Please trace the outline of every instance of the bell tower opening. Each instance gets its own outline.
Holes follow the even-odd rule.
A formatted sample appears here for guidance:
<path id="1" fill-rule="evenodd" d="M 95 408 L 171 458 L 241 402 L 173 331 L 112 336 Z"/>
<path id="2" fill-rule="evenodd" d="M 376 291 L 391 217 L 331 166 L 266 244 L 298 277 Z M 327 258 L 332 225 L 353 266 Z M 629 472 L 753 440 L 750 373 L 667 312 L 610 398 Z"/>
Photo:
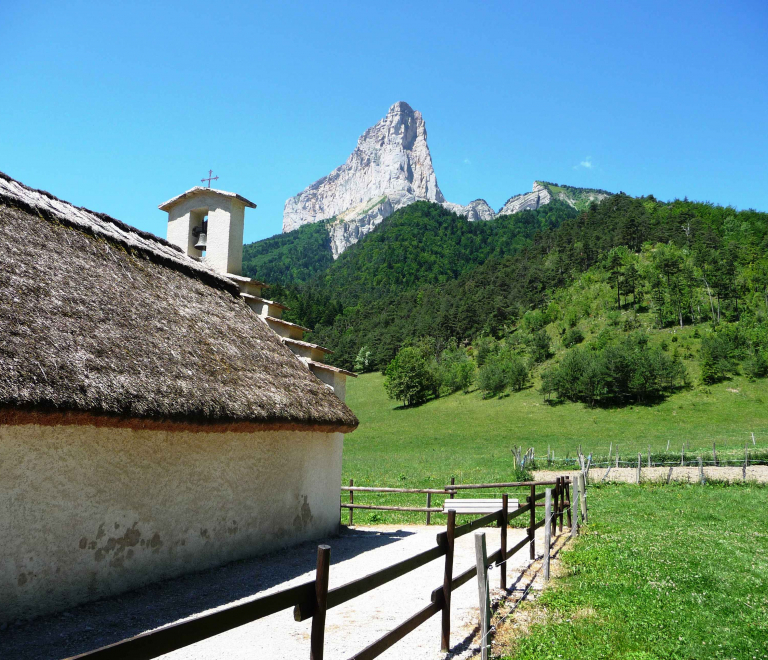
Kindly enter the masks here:
<path id="1" fill-rule="evenodd" d="M 160 209 L 168 213 L 168 241 L 178 246 L 187 254 L 197 259 L 201 259 L 214 270 L 221 274 L 241 275 L 245 208 L 256 208 L 256 205 L 243 197 L 234 193 L 198 186 L 160 205 Z"/>

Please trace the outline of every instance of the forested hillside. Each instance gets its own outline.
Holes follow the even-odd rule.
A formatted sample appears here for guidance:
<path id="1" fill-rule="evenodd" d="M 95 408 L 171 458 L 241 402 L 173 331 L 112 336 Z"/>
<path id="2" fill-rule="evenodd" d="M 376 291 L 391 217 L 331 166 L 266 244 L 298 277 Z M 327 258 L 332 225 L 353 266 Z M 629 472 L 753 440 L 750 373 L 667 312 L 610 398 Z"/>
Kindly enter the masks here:
<path id="1" fill-rule="evenodd" d="M 328 231 L 324 222 L 305 225 L 291 232 L 276 235 L 257 242 L 245 245 L 243 252 L 243 272 L 252 277 L 274 284 L 299 284 L 309 281 L 312 277 L 328 268 L 333 262 Z"/>
<path id="2" fill-rule="evenodd" d="M 358 368 L 383 370 L 404 346 L 413 345 L 426 361 L 442 362 L 444 350 L 461 351 L 481 370 L 488 355 L 499 361 L 503 386 L 514 388 L 513 365 L 519 362 L 526 374 L 516 371 L 520 387 L 544 376 L 541 389 L 547 394 L 591 402 L 654 395 L 696 378 L 712 383 L 742 369 L 757 378 L 768 372 L 766 323 L 768 303 L 768 214 L 681 200 L 668 203 L 618 193 L 582 212 L 557 204 L 483 223 L 469 223 L 434 204 L 421 202 L 401 210 L 327 268 L 304 283 L 276 291 L 289 300 L 295 320 L 315 329 L 310 340 L 334 348 L 333 363 L 352 369 L 362 347 L 367 358 Z M 629 381 L 640 376 L 627 366 L 623 384 L 606 384 L 597 373 L 613 370 L 662 344 L 652 333 L 680 329 L 687 346 L 683 355 L 667 351 L 674 364 L 653 352 L 655 363 L 646 365 L 659 384 L 656 393 Z M 586 376 L 587 384 L 563 381 L 565 368 Z M 679 368 L 682 359 L 694 360 L 696 368 Z"/>

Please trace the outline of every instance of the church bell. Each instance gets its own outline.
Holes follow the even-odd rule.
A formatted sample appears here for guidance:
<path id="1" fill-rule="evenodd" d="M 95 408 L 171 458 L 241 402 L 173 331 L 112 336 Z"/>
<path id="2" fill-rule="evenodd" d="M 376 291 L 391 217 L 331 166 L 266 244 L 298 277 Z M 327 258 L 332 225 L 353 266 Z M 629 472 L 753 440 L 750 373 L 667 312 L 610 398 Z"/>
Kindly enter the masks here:
<path id="1" fill-rule="evenodd" d="M 201 227 L 197 227 L 193 230 L 193 234 L 197 236 L 197 241 L 193 248 L 204 252 L 207 248 L 207 220 L 204 220 Z"/>

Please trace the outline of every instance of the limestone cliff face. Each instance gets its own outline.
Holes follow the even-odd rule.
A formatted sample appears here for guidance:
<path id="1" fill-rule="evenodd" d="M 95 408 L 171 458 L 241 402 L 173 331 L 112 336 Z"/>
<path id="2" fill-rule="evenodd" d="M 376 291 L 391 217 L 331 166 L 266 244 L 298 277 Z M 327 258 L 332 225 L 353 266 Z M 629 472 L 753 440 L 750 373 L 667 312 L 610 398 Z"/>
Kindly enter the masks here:
<path id="1" fill-rule="evenodd" d="M 427 133 L 423 116 L 404 102 L 398 102 L 391 107 L 385 117 L 361 136 L 355 149 L 345 163 L 295 196 L 286 201 L 284 209 L 283 232 L 289 232 L 303 225 L 333 218 L 328 227 L 334 259 L 371 231 L 393 212 L 416 201 L 425 200 L 437 203 L 471 221 L 487 221 L 503 215 L 537 208 L 559 198 L 577 209 L 608 196 L 606 191 L 568 187 L 535 181 L 531 192 L 511 197 L 497 214 L 485 200 L 478 199 L 464 206 L 446 201 L 438 186 L 427 141 Z"/>
<path id="2" fill-rule="evenodd" d="M 471 201 L 467 206 L 462 206 L 458 204 L 447 202 L 442 202 L 444 207 L 458 215 L 464 216 L 470 221 L 483 221 L 495 219 L 496 214 L 487 202 L 482 199 Z"/>
<path id="3" fill-rule="evenodd" d="M 548 188 L 536 180 L 533 185 L 532 192 L 518 195 L 511 197 L 499 211 L 499 215 L 504 215 L 517 213 L 524 210 L 535 210 L 551 201 L 552 197 Z"/>
<path id="4" fill-rule="evenodd" d="M 427 142 L 426 126 L 420 112 L 414 111 L 406 102 L 398 102 L 390 108 L 385 118 L 369 129 L 359 138 L 357 146 L 345 163 L 330 174 L 314 183 L 298 195 L 285 201 L 283 231 L 290 231 L 304 224 L 332 218 L 338 219 L 331 229 L 335 256 L 374 227 L 395 210 L 418 200 L 426 200 L 441 203 L 445 200 L 437 183 Z"/>

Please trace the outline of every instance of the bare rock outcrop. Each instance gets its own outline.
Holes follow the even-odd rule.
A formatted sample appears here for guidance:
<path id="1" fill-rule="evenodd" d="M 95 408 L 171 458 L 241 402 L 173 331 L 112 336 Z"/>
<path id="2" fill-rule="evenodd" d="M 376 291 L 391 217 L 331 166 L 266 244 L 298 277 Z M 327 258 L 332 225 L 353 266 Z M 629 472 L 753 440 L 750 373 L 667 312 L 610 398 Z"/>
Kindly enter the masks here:
<path id="1" fill-rule="evenodd" d="M 332 218 L 347 226 L 331 232 L 337 234 L 339 251 L 348 245 L 346 237 L 355 241 L 375 226 L 390 213 L 417 200 L 426 200 L 442 203 L 444 198 L 438 186 L 427 142 L 426 128 L 422 115 L 404 102 L 397 102 L 390 108 L 385 118 L 369 129 L 359 138 L 357 146 L 345 163 L 330 174 L 314 183 L 298 195 L 287 200 L 284 209 L 283 232 L 291 231 L 304 224 Z"/>
<path id="2" fill-rule="evenodd" d="M 427 141 L 427 133 L 423 116 L 403 101 L 393 105 L 383 119 L 360 136 L 356 147 L 345 163 L 295 196 L 287 200 L 284 207 L 283 232 L 289 232 L 305 224 L 332 219 L 328 226 L 334 258 L 374 229 L 387 217 L 399 209 L 420 200 L 435 202 L 471 221 L 486 221 L 502 215 L 537 209 L 555 199 L 560 199 L 578 209 L 593 201 L 599 201 L 609 194 L 605 191 L 575 188 L 535 181 L 531 192 L 511 197 L 497 214 L 484 199 L 477 199 L 464 206 L 446 201 L 438 185 Z"/>
<path id="3" fill-rule="evenodd" d="M 443 202 L 442 206 L 458 215 L 464 216 L 470 221 L 485 221 L 494 219 L 496 214 L 487 202 L 482 199 L 471 201 L 467 206 L 462 206 L 458 204 L 447 202 Z"/>

